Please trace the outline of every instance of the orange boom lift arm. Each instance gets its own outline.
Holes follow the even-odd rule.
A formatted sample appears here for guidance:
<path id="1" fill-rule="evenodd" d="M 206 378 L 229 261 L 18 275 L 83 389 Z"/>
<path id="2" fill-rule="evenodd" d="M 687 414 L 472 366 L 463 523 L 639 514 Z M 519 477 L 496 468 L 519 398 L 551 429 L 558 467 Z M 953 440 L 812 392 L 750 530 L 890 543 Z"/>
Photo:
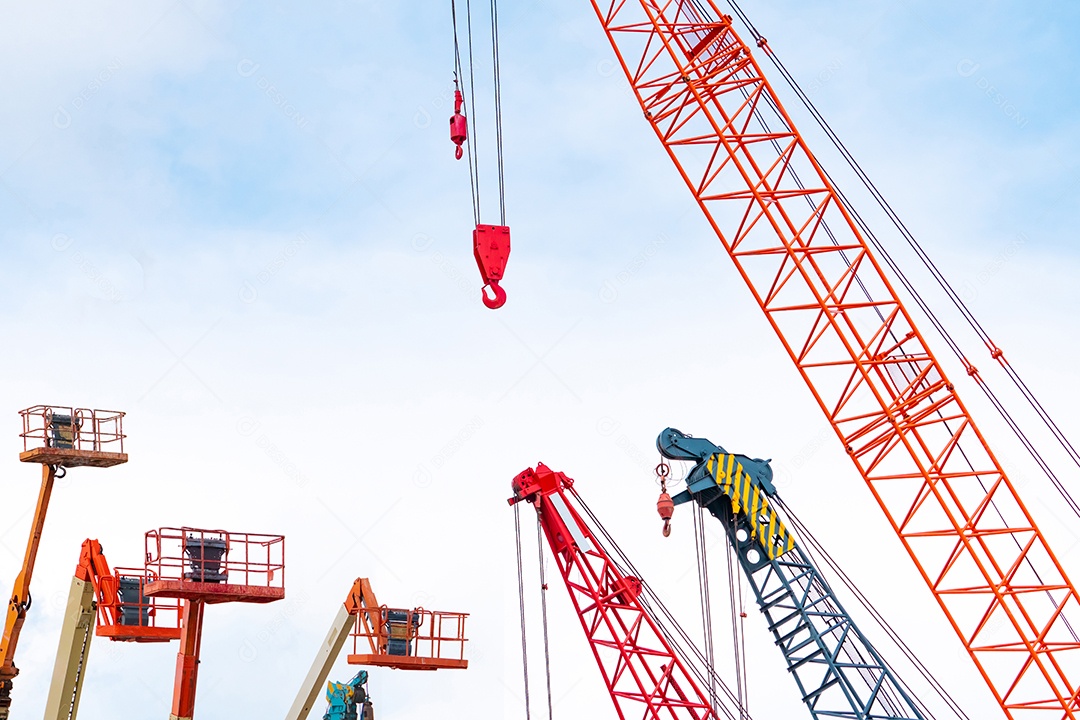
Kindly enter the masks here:
<path id="1" fill-rule="evenodd" d="M 410 670 L 467 669 L 469 663 L 464 657 L 464 626 L 466 613 L 391 608 L 379 605 L 368 578 L 357 578 L 337 613 L 285 720 L 306 720 L 318 698 L 333 665 L 350 637 L 353 641 L 352 651 L 347 657 L 348 664 L 369 665 Z"/>
<path id="2" fill-rule="evenodd" d="M 15 653 L 26 616 L 32 605 L 30 587 L 46 516 L 56 478 L 64 478 L 67 468 L 84 466 L 107 467 L 126 462 L 127 456 L 123 450 L 122 412 L 106 411 L 56 406 L 39 405 L 21 411 L 24 448 L 19 461 L 42 464 L 42 479 L 23 562 L 15 580 L 7 608 L 0 644 L 0 720 L 8 720 L 12 698 L 13 680 L 20 673 L 14 662 Z"/>
<path id="3" fill-rule="evenodd" d="M 179 606 L 176 602 L 156 601 L 143 595 L 147 577 L 141 569 L 110 568 L 99 541 L 94 538 L 83 541 L 79 563 L 72 581 L 59 642 L 50 689 L 46 701 L 45 720 L 73 720 L 77 717 L 92 639 L 96 634 L 115 641 L 142 643 L 165 642 L 179 638 Z"/>

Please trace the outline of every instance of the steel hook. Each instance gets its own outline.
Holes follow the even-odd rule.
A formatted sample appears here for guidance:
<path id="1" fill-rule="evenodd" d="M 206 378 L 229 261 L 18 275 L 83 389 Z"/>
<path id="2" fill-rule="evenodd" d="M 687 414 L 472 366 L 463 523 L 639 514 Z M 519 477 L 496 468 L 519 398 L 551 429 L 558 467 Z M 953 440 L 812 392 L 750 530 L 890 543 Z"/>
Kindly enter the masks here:
<path id="1" fill-rule="evenodd" d="M 497 309 L 503 306 L 506 301 L 506 293 L 499 285 L 498 280 L 492 280 L 482 288 L 482 295 L 483 303 L 490 309 Z M 487 292 L 487 287 L 490 287 L 495 297 L 489 298 Z"/>

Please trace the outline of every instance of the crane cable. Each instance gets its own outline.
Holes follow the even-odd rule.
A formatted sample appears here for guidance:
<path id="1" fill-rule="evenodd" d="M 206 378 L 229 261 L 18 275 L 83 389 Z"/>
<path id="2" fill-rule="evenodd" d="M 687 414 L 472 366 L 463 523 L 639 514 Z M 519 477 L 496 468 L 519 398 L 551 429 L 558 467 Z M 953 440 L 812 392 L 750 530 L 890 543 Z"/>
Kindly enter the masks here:
<path id="1" fill-rule="evenodd" d="M 553 720 L 553 706 L 551 684 L 548 620 L 546 596 L 548 588 L 545 573 L 545 560 L 543 552 L 543 545 L 542 528 L 538 507 L 537 518 L 537 542 L 539 566 L 540 590 L 544 648 L 545 671 L 548 711 L 548 719 Z"/>
<path id="2" fill-rule="evenodd" d="M 727 1 L 748 27 L 759 46 L 766 47 L 766 54 L 838 149 L 900 231 L 925 259 L 924 264 L 930 259 L 878 190 L 787 69 L 767 44 L 764 38 L 734 0 Z M 965 368 L 972 368 L 958 345 L 851 202 L 847 198 L 829 172 L 822 168 L 827 179 L 860 228 L 883 258 L 922 311 Z M 985 381 L 975 373 L 968 373 L 976 377 L 978 385 L 1051 482 L 1075 515 L 1080 519 L 1080 507 Z M 1066 615 L 1061 614 L 1062 621 L 1074 642 L 1080 638 Z M 784 116 L 773 102 L 771 95 L 765 94 L 767 103 L 783 124 Z M 1040 584 L 1046 585 L 1029 557 L 1024 560 Z M 974 467 L 963 447 L 958 444 L 957 449 L 970 470 L 974 473 Z M 838 246 L 838 241 L 822 217 L 822 225 L 833 244 Z M 770 133 L 768 125 L 755 106 L 753 113 L 766 131 Z M 856 282 L 868 301 L 873 300 L 861 280 L 856 276 Z M 692 1 L 701 14 L 697 21 L 702 22 L 707 13 L 697 0 Z M 990 503 L 998 517 L 1004 522 L 1004 515 L 993 498 Z M 936 413 L 949 433 L 953 432 L 940 409 Z M 794 169 L 789 171 L 799 188 L 805 188 Z M 1060 606 L 1048 589 L 1045 593 L 1056 610 Z M 895 365 L 907 381 L 913 381 L 901 365 Z M 876 305 L 874 309 L 882 323 L 886 322 L 880 310 Z M 988 492 L 983 479 L 979 476 L 978 483 L 984 492 Z M 843 261 L 850 267 L 846 254 L 840 251 Z M 779 145 L 775 138 L 770 143 L 779 151 Z M 1021 548 L 1019 539 L 1014 536 L 1012 541 Z M 939 283 L 949 284 L 941 276 Z M 742 87 L 742 94 L 746 97 L 748 92 Z M 813 208 L 813 202 L 807 197 L 807 201 Z"/>
<path id="3" fill-rule="evenodd" d="M 807 554 L 811 550 L 820 557 L 857 601 L 869 614 L 921 676 L 930 684 L 934 691 L 957 717 L 963 720 L 971 720 L 960 705 L 949 693 L 932 672 L 882 615 L 804 524 L 791 510 L 778 495 L 773 495 L 772 500 L 783 514 L 784 518 L 797 532 L 807 545 Z M 894 676 L 907 690 L 911 698 L 917 702 L 924 713 L 931 714 L 895 671 Z"/>
<path id="4" fill-rule="evenodd" d="M 693 522 L 695 541 L 695 551 L 703 631 L 703 649 L 709 667 L 715 667 L 715 656 L 707 557 L 705 531 L 701 508 L 695 504 L 695 510 L 693 514 Z M 710 674 L 708 687 L 711 706 L 715 707 L 717 703 L 717 697 L 715 681 Z M 739 707 L 743 707 L 742 685 L 737 676 L 736 690 Z M 739 676 L 739 662 L 736 656 L 736 672 Z"/>
<path id="5" fill-rule="evenodd" d="M 639 598 L 643 607 L 656 622 L 657 627 L 665 639 L 683 662 L 686 668 L 702 686 L 709 684 L 708 675 L 719 686 L 727 700 L 739 710 L 738 717 L 726 704 L 718 703 L 713 708 L 713 717 L 717 717 L 719 711 L 729 720 L 753 720 L 748 712 L 738 704 L 737 696 L 706 660 L 705 655 L 617 544 L 581 496 L 571 487 L 568 492 L 589 519 L 593 527 L 603 538 L 607 545 L 597 541 L 614 565 L 624 574 L 633 576 L 641 582 L 642 594 Z"/>
<path id="6" fill-rule="evenodd" d="M 498 15 L 497 0 L 491 0 L 491 23 L 493 74 L 496 138 L 500 219 L 500 225 L 506 226 L 504 176 L 503 139 L 501 97 L 501 76 L 499 55 Z"/>
<path id="7" fill-rule="evenodd" d="M 514 503 L 514 510 L 515 536 L 518 585 L 521 647 L 522 651 L 525 702 L 525 712 L 527 720 L 531 717 L 530 710 L 529 682 L 528 673 L 528 660 L 526 638 L 526 623 L 522 551 L 520 517 L 519 504 Z"/>
<path id="8" fill-rule="evenodd" d="M 833 187 L 862 230 L 882 255 L 942 337 L 962 362 L 966 362 L 958 346 L 911 285 L 866 222 L 850 202 L 828 172 L 823 169 Z M 1075 514 L 1080 518 L 1080 510 L 1073 499 L 1058 481 L 1056 476 L 1023 434 L 985 382 L 978 382 L 979 386 L 990 399 L 999 413 L 1005 418 L 1061 494 Z M 974 473 L 974 466 L 962 445 L 957 444 L 956 448 L 970 471 Z M 1062 621 L 1074 641 L 1080 640 L 1068 617 L 1062 613 Z M 951 436 L 953 431 L 942 410 L 937 408 L 934 412 Z M 821 224 L 835 247 L 840 245 L 826 221 L 822 217 Z M 755 109 L 753 114 L 768 134 L 772 133 L 771 129 L 759 110 Z M 855 280 L 867 301 L 873 303 L 872 297 L 860 278 L 856 275 Z M 990 504 L 998 518 L 1007 525 L 1005 518 L 996 500 L 991 499 Z M 1030 558 L 1024 558 L 1039 584 L 1045 584 Z M 914 382 L 915 378 L 909 378 L 903 363 L 893 365 L 907 382 Z M 793 168 L 789 172 L 799 189 L 806 188 Z M 783 120 L 782 114 L 767 95 L 768 104 L 775 114 Z M 1055 609 L 1060 606 L 1048 589 L 1045 593 Z M 977 482 L 984 493 L 990 494 L 982 477 L 978 477 Z M 885 323 L 885 319 L 879 307 L 875 306 L 874 311 L 880 322 Z M 839 254 L 847 266 L 851 268 L 851 262 L 842 249 Z M 779 152 L 779 143 L 773 138 L 770 143 Z M 1022 550 L 1020 540 L 1014 536 L 1013 543 Z M 890 328 L 890 336 L 896 342 L 896 337 Z M 748 97 L 747 90 L 741 89 L 743 96 Z M 814 208 L 813 201 L 807 197 L 807 202 Z"/>
<path id="9" fill-rule="evenodd" d="M 1075 464 L 1080 468 L 1080 454 L 1014 368 L 1005 360 L 1004 355 L 915 237 L 830 125 L 773 50 L 768 48 L 766 54 L 805 107 L 869 192 L 956 308 L 987 347 L 991 354 Z M 982 389 L 994 407 L 1049 479 L 1075 515 L 1080 518 L 1080 507 L 1000 400 L 977 371 L 888 252 L 869 229 L 853 206 L 842 193 L 829 173 L 823 170 L 847 208 L 887 263 L 968 372 Z M 761 45 L 765 40 L 735 0 L 726 0 Z"/>
<path id="10" fill-rule="evenodd" d="M 475 89 L 471 19 L 471 0 L 466 0 L 466 17 L 469 71 L 468 93 L 470 102 L 465 114 L 469 119 L 472 129 L 470 134 L 475 135 L 477 128 L 475 108 Z M 477 144 L 466 138 L 468 149 L 468 163 L 472 204 L 475 224 L 480 224 L 480 206 L 479 165 Z M 453 29 L 455 68 L 455 86 L 459 78 L 465 83 L 462 71 L 458 35 L 456 7 L 456 0 L 451 0 L 451 9 Z"/>
<path id="11" fill-rule="evenodd" d="M 735 545 L 734 527 L 728 536 L 733 541 L 726 543 L 726 559 L 728 582 L 730 616 L 736 671 L 737 693 L 742 702 L 741 707 L 749 709 L 749 701 L 748 679 L 746 667 L 745 628 L 744 620 L 746 616 L 744 609 L 742 594 L 741 571 L 737 556 L 738 551 Z M 695 503 L 701 513 L 701 505 Z M 732 526 L 735 518 L 731 518 Z"/>

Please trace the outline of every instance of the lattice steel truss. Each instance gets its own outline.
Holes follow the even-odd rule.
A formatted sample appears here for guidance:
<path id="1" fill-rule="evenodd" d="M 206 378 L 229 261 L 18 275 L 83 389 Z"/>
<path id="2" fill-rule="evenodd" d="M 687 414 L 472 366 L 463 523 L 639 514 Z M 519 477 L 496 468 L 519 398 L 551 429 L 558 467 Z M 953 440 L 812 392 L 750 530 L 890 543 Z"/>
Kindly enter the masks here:
<path id="1" fill-rule="evenodd" d="M 1008 718 L 1080 718 L 1076 688 L 1080 677 L 1080 643 L 1066 617 L 1080 623 L 1077 592 L 886 277 L 851 216 L 796 129 L 746 45 L 711 0 L 592 2 L 645 114 L 870 489 Z"/>
<path id="2" fill-rule="evenodd" d="M 807 556 L 767 498 L 776 496 L 771 482 L 763 483 L 760 478 L 772 476 L 767 463 L 731 454 L 701 438 L 678 437 L 669 428 L 660 439 L 675 437 L 679 447 L 661 446 L 661 450 L 668 458 L 689 459 L 688 455 L 668 451 L 697 448 L 698 460 L 686 478 L 687 490 L 676 496 L 676 503 L 696 502 L 720 521 L 754 593 L 758 606 L 810 713 L 817 720 L 840 717 L 849 720 L 924 720 L 924 716 L 866 636 L 860 631 L 812 560 Z"/>
<path id="3" fill-rule="evenodd" d="M 638 579 L 624 575 L 599 544 L 593 532 L 568 500 L 573 494 L 571 479 L 540 464 L 535 470 L 526 470 L 514 479 L 512 504 L 526 499 L 536 508 L 543 531 L 617 711 L 620 720 L 652 719 L 712 720 L 716 717 L 705 696 L 639 600 L 641 585 Z"/>

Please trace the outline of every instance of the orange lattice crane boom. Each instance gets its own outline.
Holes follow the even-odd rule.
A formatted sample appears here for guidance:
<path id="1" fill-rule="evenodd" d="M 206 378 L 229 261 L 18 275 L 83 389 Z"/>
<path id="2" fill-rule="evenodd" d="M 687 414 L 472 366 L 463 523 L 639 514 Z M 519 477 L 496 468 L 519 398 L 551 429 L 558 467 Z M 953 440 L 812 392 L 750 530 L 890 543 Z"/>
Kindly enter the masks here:
<path id="1" fill-rule="evenodd" d="M 593 0 L 593 5 L 645 115 L 810 390 L 1008 718 L 1080 718 L 1080 641 L 1074 629 L 1080 620 L 1077 591 L 887 277 L 852 214 L 798 132 L 747 45 L 712 0 Z M 763 37 L 756 43 L 762 52 L 770 52 Z"/>

